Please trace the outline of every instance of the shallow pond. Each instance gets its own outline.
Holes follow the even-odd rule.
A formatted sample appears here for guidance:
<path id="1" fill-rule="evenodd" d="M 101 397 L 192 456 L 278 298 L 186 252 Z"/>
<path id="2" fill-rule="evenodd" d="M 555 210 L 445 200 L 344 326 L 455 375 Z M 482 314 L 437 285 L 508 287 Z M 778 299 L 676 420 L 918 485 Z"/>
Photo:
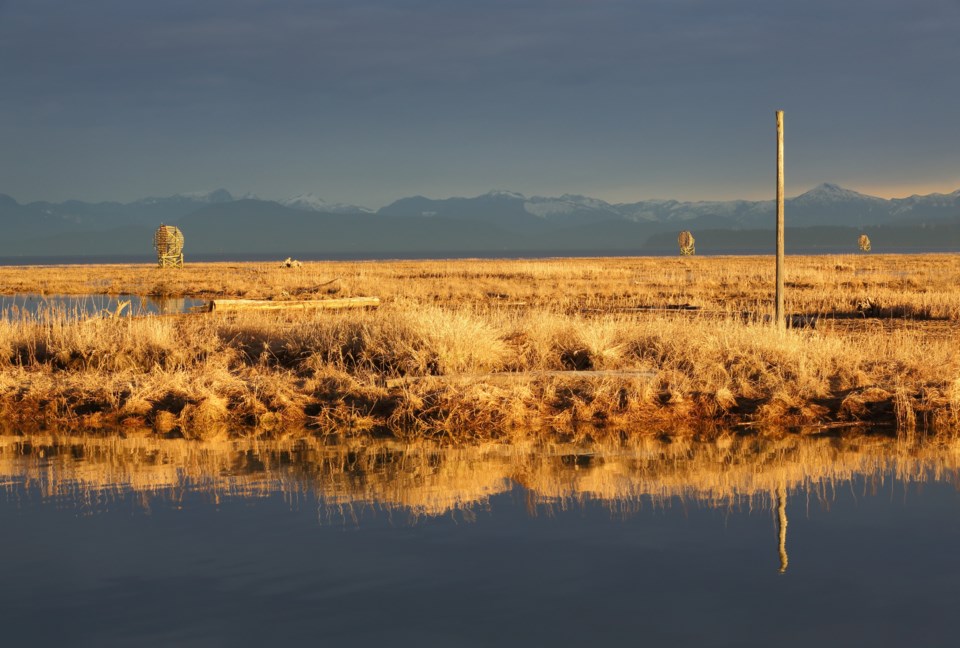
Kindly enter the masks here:
<path id="1" fill-rule="evenodd" d="M 205 308 L 206 300 L 179 297 L 172 298 L 132 295 L 106 295 L 102 294 L 68 295 L 17 294 L 15 295 L 0 295 L 0 315 L 6 319 L 60 317 L 78 318 L 101 315 L 114 315 L 133 316 L 183 313 Z"/>
<path id="2" fill-rule="evenodd" d="M 960 453 L 948 448 L 878 439 L 728 439 L 720 443 L 638 441 L 627 447 L 548 445 L 524 447 L 489 445 L 445 450 L 423 444 L 298 441 L 189 441 L 53 436 L 0 438 L 0 613 L 6 645 L 281 645 L 285 644 L 467 646 L 531 645 L 808 646 L 815 644 L 854 646 L 954 645 L 960 596 L 956 583 L 960 537 Z"/>

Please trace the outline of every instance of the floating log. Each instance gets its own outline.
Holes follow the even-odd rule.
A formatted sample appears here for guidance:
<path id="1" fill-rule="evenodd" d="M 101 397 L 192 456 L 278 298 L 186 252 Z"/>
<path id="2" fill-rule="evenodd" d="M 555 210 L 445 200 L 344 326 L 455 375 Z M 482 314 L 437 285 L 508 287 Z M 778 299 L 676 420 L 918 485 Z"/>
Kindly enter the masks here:
<path id="1" fill-rule="evenodd" d="M 308 300 L 284 300 L 280 301 L 264 300 L 230 299 L 218 299 L 210 301 L 209 312 L 228 312 L 262 310 L 331 310 L 357 308 L 376 308 L 381 304 L 378 297 L 353 297 L 347 298 Z"/>

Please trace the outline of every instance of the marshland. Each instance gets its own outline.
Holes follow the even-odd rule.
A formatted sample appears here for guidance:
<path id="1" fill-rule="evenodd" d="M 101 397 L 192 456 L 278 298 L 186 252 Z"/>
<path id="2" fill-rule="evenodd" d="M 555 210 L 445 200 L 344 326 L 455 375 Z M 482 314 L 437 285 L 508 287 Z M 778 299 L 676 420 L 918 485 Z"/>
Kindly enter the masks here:
<path id="1" fill-rule="evenodd" d="M 868 429 L 897 434 L 954 434 L 960 426 L 960 265 L 956 255 L 858 255 L 788 257 L 785 295 L 790 328 L 782 332 L 771 325 L 774 264 L 770 257 L 716 257 L 342 262 L 190 264 L 179 270 L 142 265 L 0 267 L 0 294 L 148 296 L 157 300 L 235 298 L 286 301 L 372 296 L 381 299 L 378 309 L 178 314 L 155 316 L 111 312 L 77 313 L 52 306 L 31 315 L 8 310 L 0 323 L 0 420 L 11 429 L 123 430 L 125 434 L 156 434 L 192 439 L 207 438 L 350 435 L 445 441 L 529 439 L 558 434 L 571 439 L 617 439 L 647 435 L 715 437 L 727 430 L 770 433 Z"/>

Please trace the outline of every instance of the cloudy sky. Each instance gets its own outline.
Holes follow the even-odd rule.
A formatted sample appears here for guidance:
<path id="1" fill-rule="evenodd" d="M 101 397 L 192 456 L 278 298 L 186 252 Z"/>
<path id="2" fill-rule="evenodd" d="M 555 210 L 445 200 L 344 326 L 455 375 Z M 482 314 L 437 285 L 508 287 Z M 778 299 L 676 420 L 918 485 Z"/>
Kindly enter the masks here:
<path id="1" fill-rule="evenodd" d="M 219 187 L 276 199 L 309 191 L 328 199 L 376 207 L 405 195 L 475 195 L 495 188 L 542 195 L 581 193 L 617 202 L 653 198 L 770 198 L 774 190 L 774 110 L 785 109 L 787 181 L 790 196 L 825 180 L 883 196 L 960 189 L 960 2 L 946 0 L 168 0 L 0 0 L 0 191 L 23 201 L 42 199 L 127 199 Z"/>

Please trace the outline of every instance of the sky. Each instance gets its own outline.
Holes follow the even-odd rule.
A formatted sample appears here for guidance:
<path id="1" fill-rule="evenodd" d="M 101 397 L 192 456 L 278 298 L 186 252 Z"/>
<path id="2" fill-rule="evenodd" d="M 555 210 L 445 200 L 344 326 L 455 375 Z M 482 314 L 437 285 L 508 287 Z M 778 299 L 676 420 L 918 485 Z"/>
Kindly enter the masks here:
<path id="1" fill-rule="evenodd" d="M 655 198 L 698 199 L 771 198 L 774 192 L 775 110 L 785 110 L 786 194 L 793 195 L 824 181 L 886 197 L 960 189 L 960 3 L 955 0 L 175 0 L 0 0 L 0 191 L 20 200 L 126 200 L 220 187 L 277 199 L 311 191 L 329 201 L 377 207 L 405 196 L 473 196 L 494 189 L 551 196 L 574 192 L 620 203 Z"/>

